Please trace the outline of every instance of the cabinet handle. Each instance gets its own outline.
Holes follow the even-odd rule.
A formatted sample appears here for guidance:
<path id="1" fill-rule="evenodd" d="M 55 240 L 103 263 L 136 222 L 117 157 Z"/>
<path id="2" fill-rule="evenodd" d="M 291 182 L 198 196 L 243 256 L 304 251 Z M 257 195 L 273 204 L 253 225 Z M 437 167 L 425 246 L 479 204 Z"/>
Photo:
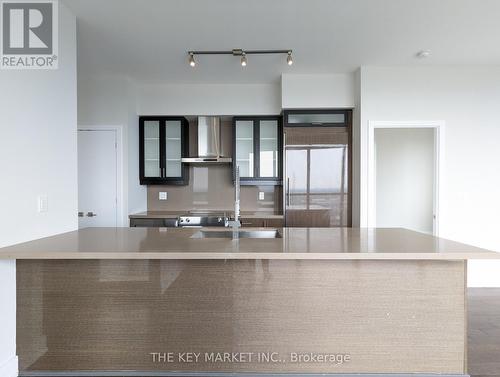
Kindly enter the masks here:
<path id="1" fill-rule="evenodd" d="M 287 178 L 287 183 L 286 194 L 287 202 L 287 206 L 290 206 L 290 178 Z"/>

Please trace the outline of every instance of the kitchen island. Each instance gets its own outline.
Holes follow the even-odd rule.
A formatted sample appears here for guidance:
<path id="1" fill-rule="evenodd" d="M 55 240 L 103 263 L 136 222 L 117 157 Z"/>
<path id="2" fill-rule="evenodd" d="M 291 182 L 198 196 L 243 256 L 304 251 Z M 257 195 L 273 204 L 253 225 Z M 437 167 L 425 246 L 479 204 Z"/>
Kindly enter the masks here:
<path id="1" fill-rule="evenodd" d="M 403 229 L 305 228 L 282 228 L 278 238 L 256 239 L 200 238 L 200 229 L 154 228 L 89 228 L 0 249 L 0 259 L 17 259 L 17 348 L 21 375 L 64 375 L 87 372 L 100 376 L 148 375 L 254 373 L 316 374 L 419 374 L 466 375 L 466 260 L 478 258 L 497 259 L 497 253 Z"/>

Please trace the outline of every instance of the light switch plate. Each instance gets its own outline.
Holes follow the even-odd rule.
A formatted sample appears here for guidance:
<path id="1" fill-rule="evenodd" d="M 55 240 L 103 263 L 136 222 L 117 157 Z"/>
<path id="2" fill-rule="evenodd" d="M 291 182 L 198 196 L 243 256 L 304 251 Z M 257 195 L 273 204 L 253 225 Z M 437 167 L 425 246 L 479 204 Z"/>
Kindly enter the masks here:
<path id="1" fill-rule="evenodd" d="M 47 195 L 43 194 L 44 195 L 39 195 L 37 199 L 38 199 L 38 212 L 40 213 L 47 212 L 48 210 L 48 199 Z"/>
<path id="2" fill-rule="evenodd" d="M 167 200 L 168 196 L 168 193 L 166 192 L 159 192 L 159 200 Z"/>
<path id="3" fill-rule="evenodd" d="M 263 200 L 265 199 L 265 195 L 264 194 L 266 193 L 262 192 L 259 192 L 259 200 Z"/>

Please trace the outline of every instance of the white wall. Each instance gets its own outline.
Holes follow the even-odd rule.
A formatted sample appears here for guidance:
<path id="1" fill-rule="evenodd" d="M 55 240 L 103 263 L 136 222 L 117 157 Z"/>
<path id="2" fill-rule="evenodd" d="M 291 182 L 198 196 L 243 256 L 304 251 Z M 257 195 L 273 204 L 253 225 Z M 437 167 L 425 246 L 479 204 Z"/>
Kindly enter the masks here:
<path id="1" fill-rule="evenodd" d="M 230 115 L 234 114 L 241 115 L 270 115 L 281 114 L 281 93 L 279 84 L 203 84 L 163 85 L 137 84 L 137 110 L 139 115 Z"/>
<path id="2" fill-rule="evenodd" d="M 434 165 L 434 128 L 376 128 L 375 133 L 376 190 L 376 227 L 402 227 L 413 230 L 433 234 L 433 217 Z"/>
<path id="3" fill-rule="evenodd" d="M 283 74 L 281 80 L 281 90 L 282 94 L 281 105 L 282 108 L 353 108 L 355 103 L 355 86 L 356 80 L 354 72 L 347 74 Z"/>
<path id="4" fill-rule="evenodd" d="M 124 201 L 122 224 L 128 227 L 128 214 L 146 210 L 146 188 L 139 185 L 139 164 L 138 160 L 139 150 L 138 120 L 135 100 L 136 96 L 134 84 L 126 78 L 121 76 L 105 76 L 91 77 L 78 75 L 78 126 L 120 126 L 122 130 L 122 147 L 123 175 L 122 189 Z"/>
<path id="5" fill-rule="evenodd" d="M 0 101 L 2 108 L 0 115 L 1 136 L 0 141 L 0 163 L 2 180 L 0 200 L 0 206 L 3 214 L 0 218 L 0 246 L 16 243 L 74 229 L 77 224 L 77 200 L 76 105 L 76 42 L 75 17 L 60 3 L 59 70 L 0 70 Z M 41 194 L 48 196 L 48 213 L 37 213 L 37 197 Z"/>
<path id="6" fill-rule="evenodd" d="M 22 71 L 0 70 L 0 126 L 1 130 L 0 145 L 0 172 L 2 179 L 0 190 L 0 206 L 2 213 L 0 220 L 0 247 L 76 229 L 77 225 L 77 154 L 76 121 L 77 117 L 76 82 L 76 19 L 64 5 L 60 3 L 59 12 L 59 70 L 28 70 Z M 11 261 L 0 261 L 0 300 L 2 307 L 0 314 L 0 375 L 10 377 L 15 362 L 15 263 Z M 48 213 L 37 213 L 37 197 L 41 194 L 48 196 Z"/>
<path id="7" fill-rule="evenodd" d="M 500 185 L 498 142 L 500 133 L 500 66 L 459 67 L 428 67 L 362 67 L 360 78 L 360 100 L 361 104 L 360 131 L 361 158 L 360 163 L 360 221 L 362 227 L 367 225 L 367 194 L 366 185 L 368 121 L 379 121 L 445 120 L 444 182 L 441 182 L 442 196 L 440 219 L 440 236 L 446 238 L 493 250 L 500 251 L 500 215 L 500 197 L 497 192 Z M 471 262 L 469 270 L 469 286 L 500 286 L 500 261 Z"/>

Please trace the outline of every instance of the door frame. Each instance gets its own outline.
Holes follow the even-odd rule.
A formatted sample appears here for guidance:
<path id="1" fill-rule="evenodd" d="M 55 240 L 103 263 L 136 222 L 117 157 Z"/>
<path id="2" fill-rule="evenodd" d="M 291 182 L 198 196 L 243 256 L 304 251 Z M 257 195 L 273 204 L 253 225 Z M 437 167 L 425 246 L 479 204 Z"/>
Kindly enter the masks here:
<path id="1" fill-rule="evenodd" d="M 367 207 L 368 227 L 372 228 L 376 227 L 376 161 L 375 138 L 375 129 L 379 128 L 388 129 L 423 128 L 432 128 L 434 131 L 434 177 L 433 200 L 433 236 L 439 236 L 439 225 L 440 219 L 443 187 L 445 132 L 445 121 L 440 120 L 434 121 L 368 121 L 368 153 L 367 176 Z"/>
<path id="2" fill-rule="evenodd" d="M 116 139 L 116 146 L 115 150 L 116 156 L 116 178 L 117 208 L 117 227 L 125 227 L 128 223 L 127 215 L 125 209 L 125 198 L 126 188 L 125 184 L 124 163 L 125 156 L 123 154 L 123 126 L 119 125 L 78 125 L 77 131 L 111 131 L 115 132 Z"/>

